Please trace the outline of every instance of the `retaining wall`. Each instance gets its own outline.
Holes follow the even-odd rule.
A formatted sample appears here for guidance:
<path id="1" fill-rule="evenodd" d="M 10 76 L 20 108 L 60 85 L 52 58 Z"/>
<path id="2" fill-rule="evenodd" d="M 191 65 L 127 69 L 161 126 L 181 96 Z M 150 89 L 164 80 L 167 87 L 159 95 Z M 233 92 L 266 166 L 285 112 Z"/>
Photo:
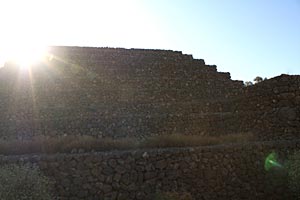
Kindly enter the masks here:
<path id="1" fill-rule="evenodd" d="M 247 144 L 191 148 L 157 149 L 148 149 L 132 151 L 119 151 L 77 154 L 35 155 L 11 156 L 0 156 L 1 165 L 9 163 L 30 164 L 36 165 L 48 176 L 56 180 L 56 194 L 62 199 L 70 199 L 75 200 L 90 199 L 94 200 L 101 199 L 119 200 L 123 199 L 140 200 L 153 199 L 155 193 L 167 192 L 190 193 L 194 199 L 276 199 L 291 199 L 291 193 L 288 188 L 287 172 L 284 167 L 287 155 L 298 149 L 300 145 L 299 141 L 266 142 Z M 265 171 L 264 166 L 265 158 L 272 152 L 276 152 L 279 157 L 278 162 L 284 166 L 281 168 L 273 168 L 269 171 Z"/>
<path id="2" fill-rule="evenodd" d="M 208 102 L 217 102 L 237 95 L 241 88 L 243 82 L 231 81 L 229 73 L 218 73 L 215 66 L 205 65 L 204 60 L 193 59 L 191 55 L 185 55 L 180 52 L 159 50 L 120 49 L 102 48 L 52 47 L 49 52 L 51 58 L 45 62 L 32 66 L 30 72 L 22 71 L 11 63 L 7 63 L 0 71 L 0 95 L 2 99 L 0 106 L 0 125 L 2 137 L 13 136 L 22 138 L 37 135 L 50 135 L 57 136 L 67 134 L 87 134 L 99 137 L 124 137 L 128 136 L 142 138 L 150 135 L 179 132 L 189 134 L 199 132 L 199 126 L 186 127 L 181 125 L 173 126 L 179 122 L 185 123 L 193 113 L 197 119 L 206 114 L 210 108 Z M 202 123 L 204 130 L 209 124 Z"/>
<path id="3" fill-rule="evenodd" d="M 217 72 L 216 66 L 206 65 L 203 59 L 195 59 L 190 55 L 186 55 L 176 51 L 109 48 L 74 47 L 52 47 L 49 51 L 48 60 L 35 65 L 28 71 L 21 70 L 12 63 L 6 63 L 5 67 L 0 70 L 0 138 L 4 139 L 10 137 L 23 139 L 38 135 L 43 135 L 55 137 L 65 135 L 92 135 L 96 137 L 110 137 L 114 138 L 127 137 L 145 138 L 149 136 L 174 133 L 200 135 L 216 135 L 251 132 L 260 140 L 285 139 L 299 138 L 300 124 L 300 76 L 291 76 L 283 75 L 249 87 L 244 87 L 242 81 L 231 81 L 229 73 Z"/>

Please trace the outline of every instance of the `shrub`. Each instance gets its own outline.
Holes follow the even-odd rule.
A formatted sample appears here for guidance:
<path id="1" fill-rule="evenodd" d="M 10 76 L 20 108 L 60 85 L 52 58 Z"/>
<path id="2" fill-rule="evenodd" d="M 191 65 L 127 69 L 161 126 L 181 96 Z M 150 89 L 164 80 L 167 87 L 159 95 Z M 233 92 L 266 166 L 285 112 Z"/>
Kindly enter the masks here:
<path id="1" fill-rule="evenodd" d="M 52 184 L 49 179 L 42 175 L 38 169 L 26 166 L 10 165 L 0 166 L 0 199 L 7 200 L 51 200 L 53 199 L 50 193 L 51 188 Z"/>

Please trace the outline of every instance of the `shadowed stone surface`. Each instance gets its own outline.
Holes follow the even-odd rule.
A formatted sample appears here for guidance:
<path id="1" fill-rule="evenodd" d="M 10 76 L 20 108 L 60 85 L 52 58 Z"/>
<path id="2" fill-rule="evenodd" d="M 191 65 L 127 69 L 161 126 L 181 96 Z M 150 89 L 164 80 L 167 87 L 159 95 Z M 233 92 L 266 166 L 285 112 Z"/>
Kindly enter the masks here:
<path id="1" fill-rule="evenodd" d="M 152 200 L 155 193 L 171 191 L 190 193 L 196 199 L 262 199 L 291 199 L 291 193 L 288 188 L 287 172 L 285 168 L 273 168 L 269 171 L 264 171 L 264 161 L 271 152 L 276 152 L 279 157 L 278 161 L 284 166 L 288 155 L 299 149 L 300 142 L 298 141 L 263 142 L 239 145 L 222 145 L 209 147 L 193 148 L 148 149 L 132 151 L 119 151 L 96 153 L 74 154 L 39 155 L 7 156 L 0 156 L 0 165 L 14 163 L 36 165 L 48 176 L 56 180 L 56 193 L 62 200 L 69 199 L 75 200 L 90 199 L 96 200 L 109 199 L 114 200 L 123 199 L 134 200 L 139 199 Z"/>
<path id="2" fill-rule="evenodd" d="M 216 66 L 205 65 L 204 60 L 195 59 L 190 55 L 186 55 L 177 51 L 107 48 L 73 47 L 51 47 L 49 52 L 50 56 L 48 61 L 33 66 L 30 71 L 23 71 L 13 64 L 8 62 L 0 71 L 0 138 L 29 138 L 36 135 L 58 136 L 65 135 L 92 135 L 96 137 L 133 137 L 142 138 L 153 135 L 177 133 L 181 134 L 214 135 L 233 133 L 254 132 L 261 140 L 298 138 L 300 123 L 299 115 L 300 111 L 300 77 L 283 75 L 249 87 L 244 87 L 242 81 L 231 81 L 229 73 L 217 72 Z"/>
<path id="3" fill-rule="evenodd" d="M 244 87 L 241 81 L 231 81 L 229 73 L 218 73 L 215 66 L 206 65 L 203 61 L 175 51 L 128 49 L 69 47 L 52 47 L 49 52 L 51 60 L 33 66 L 30 71 L 22 71 L 12 63 L 7 63 L 0 71 L 0 138 L 29 138 L 40 135 L 55 137 L 65 135 L 91 135 L 97 137 L 131 137 L 142 138 L 153 135 L 177 133 L 183 134 L 212 135 L 251 132 L 260 140 L 290 139 L 290 141 L 261 142 L 244 145 L 235 145 L 194 148 L 162 149 L 73 154 L 6 156 L 0 156 L 0 164 L 13 163 L 37 165 L 46 175 L 56 180 L 56 193 L 62 200 L 67 199 L 77 200 L 82 199 L 110 199 L 114 200 L 129 199 L 152 199 L 156 192 L 166 191 L 189 192 L 197 199 L 291 199 L 286 180 L 286 171 L 278 169 L 268 172 L 264 171 L 264 159 L 273 151 L 279 153 L 282 164 L 288 154 L 299 148 L 300 114 L 300 76 L 282 75 L 249 87 Z"/>

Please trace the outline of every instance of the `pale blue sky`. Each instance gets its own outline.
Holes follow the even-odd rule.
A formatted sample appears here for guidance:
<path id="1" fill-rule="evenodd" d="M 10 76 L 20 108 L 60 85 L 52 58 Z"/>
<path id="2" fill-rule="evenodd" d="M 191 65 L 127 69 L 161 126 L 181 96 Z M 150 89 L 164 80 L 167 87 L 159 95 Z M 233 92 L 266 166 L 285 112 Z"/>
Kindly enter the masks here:
<path id="1" fill-rule="evenodd" d="M 35 44 L 52 45 L 96 46 L 134 48 L 146 48 L 179 50 L 187 54 L 191 54 L 196 58 L 202 58 L 209 64 L 216 64 L 219 71 L 230 72 L 233 79 L 244 80 L 251 80 L 257 75 L 269 78 L 283 73 L 294 74 L 300 74 L 300 0 L 190 0 L 109 0 L 105 1 L 93 0 L 1 0 L 0 24 L 1 28 L 0 41 L 0 54 L 10 46 Z"/>
<path id="2" fill-rule="evenodd" d="M 155 9 L 153 3 L 150 7 L 159 17 L 166 32 L 171 35 L 175 44 L 172 48 L 184 50 L 184 52 L 191 53 L 198 58 L 203 58 L 210 64 L 217 64 L 219 71 L 229 71 L 234 79 L 252 80 L 257 75 L 265 77 L 271 77 L 283 73 L 296 74 L 300 74 L 300 1 L 294 0 L 255 0 L 249 1 L 243 0 L 187 1 L 181 1 L 177 0 L 162 4 L 160 2 L 160 9 Z"/>

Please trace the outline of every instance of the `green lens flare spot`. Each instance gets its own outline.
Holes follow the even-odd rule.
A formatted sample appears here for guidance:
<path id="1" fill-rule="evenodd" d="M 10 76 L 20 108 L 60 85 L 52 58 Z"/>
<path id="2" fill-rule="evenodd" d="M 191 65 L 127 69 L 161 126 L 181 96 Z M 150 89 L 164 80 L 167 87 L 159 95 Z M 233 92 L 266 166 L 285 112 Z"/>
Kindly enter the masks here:
<path id="1" fill-rule="evenodd" d="M 266 171 L 268 171 L 273 167 L 282 167 L 282 165 L 281 164 L 277 162 L 277 156 L 275 152 L 273 152 L 269 154 L 265 160 L 265 162 L 264 167 Z"/>

